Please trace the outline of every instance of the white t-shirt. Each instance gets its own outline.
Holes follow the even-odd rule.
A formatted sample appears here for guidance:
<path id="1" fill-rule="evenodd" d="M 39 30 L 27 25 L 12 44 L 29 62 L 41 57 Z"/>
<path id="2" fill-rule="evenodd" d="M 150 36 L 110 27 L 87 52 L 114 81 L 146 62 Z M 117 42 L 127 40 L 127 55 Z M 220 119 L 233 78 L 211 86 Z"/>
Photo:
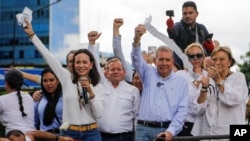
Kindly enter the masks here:
<path id="1" fill-rule="evenodd" d="M 7 133 L 11 130 L 16 129 L 20 130 L 25 133 L 25 132 L 35 130 L 34 121 L 34 103 L 32 98 L 29 94 L 22 92 L 21 93 L 22 99 L 22 103 L 24 110 L 24 112 L 28 115 L 24 117 L 23 117 L 21 112 L 19 109 L 19 103 L 18 99 L 17 92 L 13 92 L 0 96 L 0 121 L 6 128 L 6 133 Z"/>

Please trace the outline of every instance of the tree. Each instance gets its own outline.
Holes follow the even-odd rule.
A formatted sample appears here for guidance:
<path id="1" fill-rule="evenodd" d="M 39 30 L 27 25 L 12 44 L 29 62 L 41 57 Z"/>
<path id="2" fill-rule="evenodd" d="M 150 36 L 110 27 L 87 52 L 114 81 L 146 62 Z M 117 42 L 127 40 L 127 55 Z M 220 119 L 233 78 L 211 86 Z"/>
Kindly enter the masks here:
<path id="1" fill-rule="evenodd" d="M 237 64 L 239 67 L 241 72 L 245 74 L 246 80 L 249 88 L 250 82 L 250 51 L 249 51 L 247 52 L 246 53 L 246 54 L 242 56 L 240 56 L 240 59 L 244 61 L 243 62 L 242 64 L 237 63 Z"/>

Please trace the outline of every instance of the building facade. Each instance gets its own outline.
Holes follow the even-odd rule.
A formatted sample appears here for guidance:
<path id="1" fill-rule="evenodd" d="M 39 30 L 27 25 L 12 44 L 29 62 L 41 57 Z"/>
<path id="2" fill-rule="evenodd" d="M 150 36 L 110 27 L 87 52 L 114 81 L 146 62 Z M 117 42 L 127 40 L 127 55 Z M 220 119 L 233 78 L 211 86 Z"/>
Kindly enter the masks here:
<path id="1" fill-rule="evenodd" d="M 18 25 L 16 19 L 16 13 L 22 13 L 25 6 L 29 8 L 33 11 L 33 22 L 32 20 L 33 29 L 47 47 L 49 47 L 49 8 L 42 9 L 40 10 L 36 10 L 49 4 L 50 0 L 28 0 L 24 1 L 16 0 L 1 0 L 0 3 L 0 42 L 0 66 L 17 65 L 24 65 L 45 64 L 41 56 L 30 41 L 27 36 L 24 32 L 21 26 Z"/>
<path id="2" fill-rule="evenodd" d="M 26 1 L 18 0 L 0 0 L 0 67 L 4 67 L 12 65 L 17 66 L 37 66 L 46 64 L 39 52 L 37 51 L 24 32 L 21 26 L 18 25 L 16 19 L 16 13 L 22 13 L 24 7 L 27 7 L 33 11 L 32 16 L 32 23 L 33 29 L 37 36 L 38 36 L 48 49 L 55 52 L 65 47 L 64 40 L 65 36 L 74 34 L 78 35 L 79 29 L 78 24 L 72 28 L 67 27 L 73 24 L 69 22 L 72 18 L 77 17 L 78 11 L 78 1 L 64 0 L 24 0 Z"/>

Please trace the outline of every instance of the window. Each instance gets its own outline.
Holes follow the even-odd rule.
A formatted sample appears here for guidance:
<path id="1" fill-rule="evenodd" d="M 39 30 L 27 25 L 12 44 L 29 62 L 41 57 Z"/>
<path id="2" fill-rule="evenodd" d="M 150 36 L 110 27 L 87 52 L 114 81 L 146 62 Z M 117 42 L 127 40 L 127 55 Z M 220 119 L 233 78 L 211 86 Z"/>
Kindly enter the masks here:
<path id="1" fill-rule="evenodd" d="M 25 51 L 21 50 L 19 52 L 19 58 L 23 59 L 24 57 L 24 52 Z"/>

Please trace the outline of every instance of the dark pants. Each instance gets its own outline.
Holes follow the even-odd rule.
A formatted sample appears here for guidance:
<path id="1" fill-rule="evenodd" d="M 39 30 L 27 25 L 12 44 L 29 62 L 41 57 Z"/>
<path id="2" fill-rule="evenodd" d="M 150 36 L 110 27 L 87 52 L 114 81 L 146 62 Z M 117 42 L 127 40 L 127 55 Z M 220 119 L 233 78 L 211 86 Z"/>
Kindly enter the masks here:
<path id="1" fill-rule="evenodd" d="M 182 130 L 177 136 L 193 136 L 191 133 L 191 131 L 193 127 L 193 124 L 195 123 L 189 122 L 185 122 Z M 196 141 L 200 141 L 198 140 L 193 140 Z"/>
<path id="2" fill-rule="evenodd" d="M 176 136 L 192 136 L 191 131 L 194 123 L 189 122 L 185 122 L 183 126 L 183 127 L 182 131 Z"/>
<path id="3" fill-rule="evenodd" d="M 121 133 L 112 134 L 110 133 L 102 133 L 101 131 L 102 141 L 134 141 L 134 134 L 133 132 Z"/>

